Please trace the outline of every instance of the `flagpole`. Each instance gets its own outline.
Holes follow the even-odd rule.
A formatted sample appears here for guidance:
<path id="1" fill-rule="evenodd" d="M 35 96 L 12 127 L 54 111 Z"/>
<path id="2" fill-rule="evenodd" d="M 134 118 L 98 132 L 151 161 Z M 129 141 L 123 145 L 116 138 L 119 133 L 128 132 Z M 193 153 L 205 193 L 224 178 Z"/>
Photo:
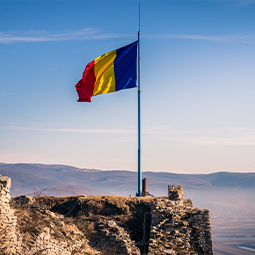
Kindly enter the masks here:
<path id="1" fill-rule="evenodd" d="M 140 2 L 139 5 L 139 22 L 138 41 L 138 189 L 137 196 L 143 196 L 141 188 L 142 179 L 141 164 L 141 134 L 140 116 L 141 118 L 140 109 L 140 96 L 141 92 L 140 85 Z"/>

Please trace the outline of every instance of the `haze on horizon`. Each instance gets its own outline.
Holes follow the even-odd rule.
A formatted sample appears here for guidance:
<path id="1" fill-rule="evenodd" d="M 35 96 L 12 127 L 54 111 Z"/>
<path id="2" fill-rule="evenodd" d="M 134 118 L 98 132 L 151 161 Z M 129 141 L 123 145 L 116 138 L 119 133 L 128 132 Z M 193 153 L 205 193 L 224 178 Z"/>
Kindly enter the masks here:
<path id="1" fill-rule="evenodd" d="M 0 2 L 0 120 L 0 162 L 9 163 L 34 163 L 71 165 L 82 168 L 131 170 L 136 171 L 137 167 L 137 88 L 115 93 L 93 97 L 91 103 L 77 103 L 78 97 L 74 87 L 81 77 L 87 63 L 106 52 L 120 47 L 137 40 L 138 20 L 138 0 L 124 1 L 33 1 L 14 0 Z M 255 35 L 254 31 L 255 17 L 255 1 L 238 0 L 184 1 L 141 1 L 141 55 L 142 171 L 160 171 L 182 173 L 208 173 L 221 171 L 238 172 L 255 172 L 255 121 L 254 117 L 255 101 Z"/>

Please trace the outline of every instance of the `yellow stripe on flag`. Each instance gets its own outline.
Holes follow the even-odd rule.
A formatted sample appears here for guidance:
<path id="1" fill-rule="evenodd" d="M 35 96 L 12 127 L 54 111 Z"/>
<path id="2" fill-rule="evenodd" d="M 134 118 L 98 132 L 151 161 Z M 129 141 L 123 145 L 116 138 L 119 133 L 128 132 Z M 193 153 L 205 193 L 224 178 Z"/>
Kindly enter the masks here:
<path id="1" fill-rule="evenodd" d="M 112 93 L 110 92 L 115 92 L 115 80 L 114 65 L 114 61 L 116 57 L 116 50 L 113 50 L 95 59 L 94 70 L 95 75 L 96 79 L 95 86 L 93 92 L 93 96 L 101 94 Z"/>

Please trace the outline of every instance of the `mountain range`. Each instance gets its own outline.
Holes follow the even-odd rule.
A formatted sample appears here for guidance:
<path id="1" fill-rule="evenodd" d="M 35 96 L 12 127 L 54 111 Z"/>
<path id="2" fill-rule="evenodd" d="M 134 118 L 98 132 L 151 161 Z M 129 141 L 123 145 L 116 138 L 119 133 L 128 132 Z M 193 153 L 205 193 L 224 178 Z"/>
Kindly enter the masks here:
<path id="1" fill-rule="evenodd" d="M 95 195 L 111 195 L 134 196 L 137 190 L 137 172 L 120 170 L 111 170 L 105 171 L 94 169 L 83 169 L 70 166 L 62 165 L 28 164 L 22 163 L 14 164 L 0 163 L 0 174 L 3 176 L 8 176 L 12 178 L 11 196 L 26 195 L 42 195 L 65 196 L 82 194 Z M 145 171 L 142 176 L 148 180 L 148 190 L 150 193 L 158 196 L 167 195 L 167 187 L 169 184 L 174 185 L 182 185 L 185 190 L 202 190 L 237 189 L 255 189 L 255 173 L 242 173 L 220 172 L 209 174 L 181 174 L 162 172 L 151 172 Z"/>

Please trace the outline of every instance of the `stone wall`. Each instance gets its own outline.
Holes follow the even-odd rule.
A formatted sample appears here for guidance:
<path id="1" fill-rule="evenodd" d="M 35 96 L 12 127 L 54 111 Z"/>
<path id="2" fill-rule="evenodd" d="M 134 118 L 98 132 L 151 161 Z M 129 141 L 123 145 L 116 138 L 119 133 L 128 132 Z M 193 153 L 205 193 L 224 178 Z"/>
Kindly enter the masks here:
<path id="1" fill-rule="evenodd" d="M 17 241 L 18 236 L 16 232 L 17 217 L 14 214 L 14 210 L 10 208 L 10 201 L 11 197 L 9 193 L 10 193 L 11 182 L 11 178 L 7 177 L 2 177 L 0 174 L 0 254 L 16 254 L 20 251 L 20 246 L 18 240 Z"/>
<path id="2" fill-rule="evenodd" d="M 169 185 L 168 186 L 168 199 L 172 201 L 176 201 L 180 203 L 178 204 L 183 204 L 183 186 Z"/>
<path id="3" fill-rule="evenodd" d="M 34 254 L 51 255 L 71 255 L 76 250 L 81 250 L 81 248 L 85 246 L 86 251 L 92 251 L 92 254 L 96 254 L 92 248 L 87 245 L 88 241 L 78 229 L 76 226 L 70 225 L 66 226 L 63 222 L 64 216 L 56 214 L 50 211 L 35 207 L 33 213 L 34 214 L 40 216 L 41 221 L 48 222 L 52 228 L 46 227 L 42 227 L 38 224 L 37 228 L 33 230 L 33 234 L 21 233 L 17 227 L 17 216 L 14 216 L 15 210 L 10 208 L 10 201 L 11 197 L 9 193 L 11 185 L 11 179 L 8 177 L 4 177 L 0 176 L 0 255 L 15 255 L 22 254 L 30 255 Z M 24 204 L 33 202 L 34 198 L 25 196 L 17 197 L 17 203 Z M 53 229 L 58 227 L 68 238 L 55 238 L 54 236 Z M 26 224 L 28 222 L 22 222 L 22 224 Z M 80 252 L 79 254 L 86 254 L 84 251 L 84 253 Z"/>
<path id="4" fill-rule="evenodd" d="M 202 210 L 192 207 L 192 203 L 191 200 L 183 200 L 183 188 L 180 186 L 175 186 L 169 185 L 169 198 L 157 198 L 153 200 L 151 211 L 152 218 L 151 225 L 149 251 L 150 255 L 157 254 L 155 255 L 172 254 L 177 254 L 181 255 L 186 254 L 213 254 L 213 246 L 212 242 L 210 218 L 208 209 Z"/>

